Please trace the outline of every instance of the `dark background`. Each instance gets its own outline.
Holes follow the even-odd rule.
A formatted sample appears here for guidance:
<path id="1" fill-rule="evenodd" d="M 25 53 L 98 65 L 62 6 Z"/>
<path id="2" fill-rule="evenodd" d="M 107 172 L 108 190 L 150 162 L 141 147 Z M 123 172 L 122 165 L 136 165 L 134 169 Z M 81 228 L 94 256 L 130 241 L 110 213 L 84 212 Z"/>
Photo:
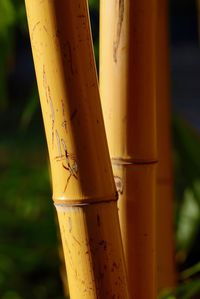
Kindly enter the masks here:
<path id="1" fill-rule="evenodd" d="M 63 299 L 63 288 L 60 276 L 60 260 L 58 254 L 59 241 L 57 236 L 56 217 L 51 199 L 51 188 L 49 178 L 47 151 L 37 91 L 24 7 L 24 2 L 20 0 L 0 0 L 0 193 L 0 299 Z M 173 151 L 175 184 L 174 223 L 176 242 L 176 257 L 179 274 L 179 284 L 175 294 L 164 298 L 200 298 L 200 282 L 199 278 L 200 264 L 200 145 L 199 137 L 200 129 L 200 61 L 197 0 L 173 0 L 169 3 L 170 9 L 169 23 L 171 58 L 171 84 Z M 91 6 L 91 16 L 96 58 L 98 63 L 98 0 L 89 1 Z"/>

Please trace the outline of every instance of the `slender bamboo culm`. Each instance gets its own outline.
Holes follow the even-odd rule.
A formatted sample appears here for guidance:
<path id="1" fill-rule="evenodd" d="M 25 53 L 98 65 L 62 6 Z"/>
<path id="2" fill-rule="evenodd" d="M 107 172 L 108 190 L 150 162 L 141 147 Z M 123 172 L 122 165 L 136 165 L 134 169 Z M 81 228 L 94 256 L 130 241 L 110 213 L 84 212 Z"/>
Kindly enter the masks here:
<path id="1" fill-rule="evenodd" d="M 156 0 L 100 0 L 100 90 L 107 136 L 115 179 L 119 194 L 119 209 L 121 229 L 127 267 L 131 299 L 155 299 L 157 294 L 155 252 L 156 248 L 155 231 L 156 208 L 155 204 L 156 188 L 157 143 L 156 130 L 156 81 L 155 66 L 156 59 L 155 55 L 156 49 Z"/>
<path id="2" fill-rule="evenodd" d="M 94 299 L 129 298 L 126 279 L 126 273 L 121 240 L 117 207 L 117 198 L 106 140 L 100 103 L 98 87 L 89 21 L 87 0 L 60 1 L 44 0 L 25 0 L 35 67 L 45 127 L 51 166 L 53 190 L 53 199 L 57 210 L 60 227 L 65 258 L 71 299 Z"/>
<path id="3" fill-rule="evenodd" d="M 168 17 L 168 0 L 158 1 L 157 2 L 157 60 L 156 64 L 157 68 L 157 78 L 156 82 L 157 86 L 157 120 L 158 142 L 158 155 L 159 159 L 157 175 L 157 253 L 157 269 L 158 289 L 158 293 L 163 289 L 175 286 L 176 277 L 175 264 L 174 235 L 173 237 L 173 187 L 171 147 L 172 147 L 171 141 L 170 110 L 170 84 L 169 55 Z"/>

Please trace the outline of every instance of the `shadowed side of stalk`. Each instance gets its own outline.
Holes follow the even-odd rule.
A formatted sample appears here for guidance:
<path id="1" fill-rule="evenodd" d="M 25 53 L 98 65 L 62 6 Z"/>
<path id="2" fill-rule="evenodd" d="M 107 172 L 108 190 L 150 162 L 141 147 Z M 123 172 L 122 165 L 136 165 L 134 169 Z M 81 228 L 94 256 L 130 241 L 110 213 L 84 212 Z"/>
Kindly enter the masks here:
<path id="1" fill-rule="evenodd" d="M 155 299 L 157 291 L 156 284 L 156 274 L 155 251 L 156 247 L 155 234 L 155 225 L 156 211 L 155 207 L 157 150 L 156 138 L 156 111 L 155 58 L 156 6 L 155 0 L 109 0 L 111 1 L 101 0 L 100 5 L 100 90 L 109 148 L 117 187 L 119 194 L 119 207 L 120 221 L 127 265 L 131 298 L 142 298 Z"/>
<path id="2" fill-rule="evenodd" d="M 46 0 L 26 0 L 26 5 L 32 48 L 48 146 L 52 174 L 53 196 L 58 215 L 67 270 L 71 299 L 84 298 L 91 299 L 129 298 L 127 288 L 126 277 L 117 210 L 116 193 L 106 140 L 100 103 L 98 87 L 88 14 L 87 0 L 60 1 Z"/>
<path id="3" fill-rule="evenodd" d="M 172 147 L 171 141 L 170 110 L 170 88 L 169 53 L 168 21 L 168 0 L 157 1 L 157 120 L 158 142 L 158 153 L 159 159 L 157 177 L 157 239 L 158 275 L 157 273 L 158 281 L 158 292 L 165 288 L 172 287 L 175 285 L 175 260 L 173 228 L 173 188 L 171 147 Z"/>

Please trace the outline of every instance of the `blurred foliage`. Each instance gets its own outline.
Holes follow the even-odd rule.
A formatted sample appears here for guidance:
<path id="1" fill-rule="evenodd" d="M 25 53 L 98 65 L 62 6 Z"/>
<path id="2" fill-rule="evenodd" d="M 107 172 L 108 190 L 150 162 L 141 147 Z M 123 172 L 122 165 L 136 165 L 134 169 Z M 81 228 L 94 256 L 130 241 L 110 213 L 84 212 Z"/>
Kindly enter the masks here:
<path id="1" fill-rule="evenodd" d="M 199 157 L 200 151 L 200 137 L 181 117 L 175 116 L 173 123 L 174 146 L 175 194 L 175 214 L 176 248 L 176 256 L 178 271 L 178 276 L 179 286 L 173 291 L 165 291 L 163 295 L 159 298 L 166 299 L 186 299 L 199 298 L 200 294 L 200 263 L 199 258 L 200 246 L 199 242 L 200 232 L 200 161 Z"/>
<path id="2" fill-rule="evenodd" d="M 19 142 L 7 140 L 1 142 L 0 153 L 0 164 L 1 168 L 0 177 L 1 202 L 0 219 L 0 298 L 16 299 L 21 298 L 62 298 L 62 288 L 59 276 L 59 265 L 56 230 L 53 220 L 55 216 L 50 199 L 50 190 L 48 174 L 45 155 L 41 147 L 30 144 L 23 144 L 23 139 Z"/>
<path id="3" fill-rule="evenodd" d="M 175 155 L 175 170 L 176 202 L 176 221 L 177 243 L 177 249 L 185 253 L 185 260 L 187 258 L 194 245 L 199 232 L 200 224 L 200 161 L 199 157 L 200 149 L 200 139 L 198 135 L 185 123 L 179 117 L 174 122 L 174 133 Z"/>
<path id="4" fill-rule="evenodd" d="M 14 59 L 13 54 L 14 56 L 13 48 L 15 41 L 15 32 L 16 28 L 20 28 L 22 30 L 26 30 L 27 26 L 26 25 L 24 2 L 17 0 L 13 1 L 9 0 L 0 0 L 0 57 L 1 55 L 0 64 L 0 109 L 4 109 L 8 102 L 7 87 L 7 76 L 12 66 L 12 60 Z"/>
<path id="5" fill-rule="evenodd" d="M 0 125 L 0 182 L 1 198 L 0 221 L 0 299 L 63 299 L 63 289 L 60 277 L 60 267 L 59 263 L 57 229 L 55 223 L 56 218 L 51 200 L 50 186 L 46 156 L 47 156 L 41 116 L 32 63 L 24 4 L 24 0 L 0 0 Z M 200 262 L 199 258 L 200 246 L 198 240 L 200 236 L 200 142 L 199 137 L 180 117 L 175 117 L 173 122 L 175 178 L 175 223 L 177 246 L 177 261 L 179 285 L 175 291 L 166 290 L 161 297 L 165 299 L 185 299 L 200 298 Z M 91 18 L 96 59 L 98 64 L 98 20 L 99 0 L 90 0 Z M 181 1 L 184 8 L 187 1 Z"/>

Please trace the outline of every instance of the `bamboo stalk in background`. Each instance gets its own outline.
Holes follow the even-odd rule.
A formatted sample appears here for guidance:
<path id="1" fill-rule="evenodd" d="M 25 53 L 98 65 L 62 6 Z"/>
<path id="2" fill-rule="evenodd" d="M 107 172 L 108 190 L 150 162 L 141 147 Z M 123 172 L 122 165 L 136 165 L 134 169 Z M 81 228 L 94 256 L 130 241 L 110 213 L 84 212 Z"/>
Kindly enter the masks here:
<path id="1" fill-rule="evenodd" d="M 159 160 L 157 178 L 157 247 L 158 269 L 158 291 L 168 287 L 173 287 L 175 284 L 175 263 L 173 227 L 173 188 L 171 147 L 172 147 L 171 141 L 170 110 L 170 84 L 169 80 L 170 76 L 169 65 L 169 47 L 168 24 L 168 0 L 158 1 L 157 2 L 157 81 L 157 119 L 158 141 L 158 154 Z"/>
<path id="2" fill-rule="evenodd" d="M 81 0 L 66 1 L 62 0 L 57 1 L 45 0 L 26 0 L 26 5 L 31 41 L 43 115 L 51 164 L 54 202 L 57 209 L 67 270 L 71 299 L 83 298 L 92 299 L 129 298 L 126 283 L 126 277 L 117 208 L 116 193 L 109 157 L 105 135 L 101 110 L 89 22 L 87 0 Z"/>
<path id="3" fill-rule="evenodd" d="M 155 0 L 100 0 L 100 90 L 109 148 L 116 182 L 119 193 L 119 214 L 126 259 L 131 297 L 135 299 L 155 299 L 157 294 L 156 281 L 155 249 L 156 245 L 155 236 L 155 225 L 156 211 L 155 207 L 157 150 L 156 137 L 155 68 L 155 49 L 156 9 Z"/>

